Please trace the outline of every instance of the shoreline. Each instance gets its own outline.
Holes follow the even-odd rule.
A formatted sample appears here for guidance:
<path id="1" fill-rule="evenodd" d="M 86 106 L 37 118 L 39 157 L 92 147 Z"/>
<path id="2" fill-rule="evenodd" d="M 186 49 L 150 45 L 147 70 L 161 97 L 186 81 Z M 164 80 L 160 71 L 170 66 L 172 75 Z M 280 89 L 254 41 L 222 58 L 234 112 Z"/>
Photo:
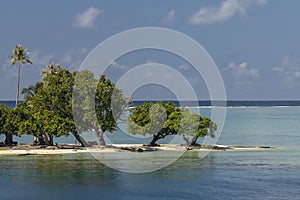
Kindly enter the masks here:
<path id="1" fill-rule="evenodd" d="M 208 145 L 203 145 L 202 147 L 198 147 L 186 148 L 187 147 L 182 145 L 176 144 L 160 144 L 160 146 L 151 147 L 147 146 L 143 146 L 143 144 L 116 144 L 104 146 L 96 146 L 88 148 L 80 147 L 66 144 L 59 148 L 55 146 L 51 146 L 44 148 L 40 146 L 19 145 L 12 147 L 4 147 L 0 148 L 0 156 L 3 155 L 53 155 L 76 154 L 97 152 L 102 153 L 125 152 L 137 152 L 141 153 L 145 152 L 164 151 L 240 151 L 245 150 L 249 151 L 268 150 L 273 149 L 276 147 L 264 146 L 242 146 L 220 145 L 216 145 L 212 146 Z"/>

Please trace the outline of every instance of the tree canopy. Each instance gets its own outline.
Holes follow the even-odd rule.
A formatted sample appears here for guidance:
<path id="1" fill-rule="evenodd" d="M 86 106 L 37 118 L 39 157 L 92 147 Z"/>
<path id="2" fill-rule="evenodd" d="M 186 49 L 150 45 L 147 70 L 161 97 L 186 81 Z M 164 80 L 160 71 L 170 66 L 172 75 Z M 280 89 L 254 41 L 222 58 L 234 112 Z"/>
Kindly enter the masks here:
<path id="1" fill-rule="evenodd" d="M 76 82 L 79 83 L 74 85 L 73 96 L 73 113 L 77 121 L 76 125 L 80 132 L 87 131 L 94 131 L 97 137 L 99 145 L 105 145 L 104 134 L 106 131 L 111 132 L 115 131 L 117 127 L 117 121 L 127 105 L 128 101 L 123 95 L 121 90 L 120 90 L 108 79 L 103 75 L 100 76 L 98 80 L 94 78 L 94 75 L 89 71 L 81 71 L 76 73 Z"/>
<path id="2" fill-rule="evenodd" d="M 22 130 L 31 133 L 35 136 L 43 140 L 46 144 L 53 145 L 53 137 L 68 136 L 70 131 L 73 124 L 71 112 L 71 102 L 73 79 L 73 75 L 69 71 L 62 68 L 58 65 L 55 66 L 56 73 L 45 73 L 43 77 L 41 82 L 36 84 L 32 89 L 34 92 L 31 96 L 31 94 L 25 98 L 25 102 L 27 109 L 27 115 L 26 119 L 22 125 Z"/>
<path id="3" fill-rule="evenodd" d="M 12 144 L 12 135 L 29 134 L 35 136 L 40 144 L 53 145 L 53 137 L 68 136 L 71 132 L 83 147 L 88 145 L 80 135 L 84 132 L 93 132 L 97 135 L 99 145 L 106 145 L 104 138 L 105 132 L 113 132 L 118 129 L 117 124 L 128 105 L 129 101 L 123 94 L 121 90 L 113 83 L 102 74 L 96 79 L 93 73 L 87 70 L 72 73 L 57 64 L 49 63 L 41 73 L 43 76 L 40 81 L 21 90 L 24 95 L 24 102 L 14 108 L 8 108 L 4 105 L 0 105 L 0 134 L 6 134 L 5 144 Z M 143 135 L 149 134 L 154 136 L 148 145 L 156 145 L 157 141 L 168 136 L 177 134 L 182 135 L 188 145 L 196 145 L 198 137 L 213 136 L 217 128 L 216 124 L 206 117 L 202 117 L 197 114 L 190 113 L 188 109 L 184 108 L 179 108 L 174 104 L 170 102 L 167 103 L 159 102 L 155 104 L 150 102 L 145 102 L 144 104 L 130 108 L 127 120 L 127 131 L 134 135 L 138 134 Z M 21 64 L 32 63 L 26 55 L 27 50 L 23 46 L 19 45 L 13 50 L 14 55 L 9 56 L 12 66 L 17 62 L 19 69 Z M 16 99 L 16 106 L 18 103 L 18 87 Z"/>
<path id="4" fill-rule="evenodd" d="M 157 145 L 156 142 L 160 139 L 164 138 L 167 136 L 177 134 L 183 135 L 188 145 L 195 145 L 199 137 L 203 137 L 208 135 L 213 137 L 213 133 L 217 127 L 215 123 L 208 118 L 204 117 L 200 117 L 199 115 L 190 113 L 187 108 L 180 108 L 176 107 L 174 103 L 169 102 L 167 103 L 159 102 L 155 104 L 151 102 L 146 102 L 139 106 L 135 106 L 134 108 L 130 109 L 130 113 L 127 120 L 127 131 L 133 135 L 138 134 L 144 135 L 148 134 L 153 135 L 153 139 L 150 141 L 149 145 Z M 190 142 L 188 138 L 190 136 L 193 138 Z"/>

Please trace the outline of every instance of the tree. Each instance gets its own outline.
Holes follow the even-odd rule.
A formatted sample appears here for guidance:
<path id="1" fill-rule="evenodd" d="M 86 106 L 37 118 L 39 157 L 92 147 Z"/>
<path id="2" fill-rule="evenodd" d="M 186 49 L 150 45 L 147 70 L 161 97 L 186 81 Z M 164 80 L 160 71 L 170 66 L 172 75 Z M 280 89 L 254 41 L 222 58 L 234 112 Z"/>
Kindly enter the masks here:
<path id="1" fill-rule="evenodd" d="M 22 107 L 23 116 L 22 120 L 19 124 L 19 133 L 26 133 L 26 134 L 34 136 L 34 144 L 46 145 L 48 140 L 45 137 L 44 130 L 43 132 L 44 123 L 40 118 L 36 118 L 34 115 L 34 111 L 32 109 L 28 104 L 28 99 L 25 99 L 25 102 L 18 107 Z"/>
<path id="2" fill-rule="evenodd" d="M 73 100 L 73 113 L 76 120 L 76 125 L 80 132 L 89 131 L 93 131 L 96 135 L 98 140 L 98 144 L 102 146 L 107 145 L 104 139 L 104 135 L 106 131 L 111 132 L 115 131 L 117 127 L 117 122 L 124 110 L 127 105 L 128 101 L 123 95 L 121 90 L 120 90 L 108 79 L 106 79 L 104 75 L 100 76 L 99 80 L 96 80 L 92 72 L 85 70 L 87 71 L 81 71 L 76 73 L 76 84 L 74 85 L 73 92 L 74 99 Z"/>
<path id="3" fill-rule="evenodd" d="M 96 92 L 95 97 L 95 107 L 96 115 L 99 125 L 98 127 L 94 127 L 98 139 L 99 145 L 106 145 L 105 141 L 103 136 L 106 131 L 111 132 L 115 131 L 117 127 L 117 123 L 121 115 L 124 111 L 128 103 L 128 99 L 123 96 L 122 91 L 115 86 L 110 80 L 105 78 L 105 75 L 101 75 L 97 84 Z"/>
<path id="4" fill-rule="evenodd" d="M 26 63 L 32 64 L 32 62 L 27 55 L 27 49 L 25 49 L 22 45 L 18 44 L 13 50 L 13 54 L 8 56 L 9 57 L 11 66 L 15 65 L 15 63 L 18 63 L 18 77 L 16 95 L 16 108 L 18 105 L 19 97 L 20 79 L 20 68 L 21 64 L 28 64 Z M 11 134 L 7 134 L 6 137 L 6 141 L 8 144 L 9 145 L 13 143 L 13 135 Z"/>
<path id="5" fill-rule="evenodd" d="M 0 134 L 5 134 L 4 126 L 6 121 L 6 115 L 7 109 L 6 105 L 2 104 L 0 104 Z"/>
<path id="6" fill-rule="evenodd" d="M 183 135 L 183 137 L 187 144 L 187 146 L 195 146 L 199 137 L 203 137 L 207 136 L 214 137 L 214 133 L 217 129 L 217 125 L 208 118 L 206 117 L 200 117 L 199 115 L 192 113 L 187 112 L 183 112 L 182 114 L 181 125 L 180 129 L 179 134 Z M 190 140 L 189 136 L 190 137 L 192 138 Z"/>
<path id="7" fill-rule="evenodd" d="M 17 135 L 19 136 L 23 133 L 19 131 L 19 125 L 22 121 L 24 117 L 23 114 L 22 106 L 14 108 L 8 108 L 5 106 L 1 105 L 0 112 L 0 131 L 1 133 L 6 135 L 6 138 L 4 143 L 9 146 L 12 145 L 17 144 L 16 142 L 8 141 L 8 139 L 7 135 Z"/>
<path id="8" fill-rule="evenodd" d="M 25 64 L 27 63 L 32 64 L 32 62 L 27 55 L 27 49 L 25 49 L 22 45 L 18 44 L 13 50 L 13 54 L 8 56 L 9 57 L 11 66 L 15 65 L 15 63 L 18 63 L 18 78 L 16 94 L 16 108 L 18 105 L 19 97 L 20 79 L 20 68 L 21 64 Z"/>
<path id="9" fill-rule="evenodd" d="M 31 99 L 37 92 L 42 86 L 42 82 L 38 82 L 34 85 L 30 85 L 29 87 L 25 88 L 22 89 L 21 94 L 25 95 L 24 96 L 24 100 L 27 101 Z"/>
<path id="10" fill-rule="evenodd" d="M 176 108 L 174 103 L 169 102 L 167 103 L 159 102 L 155 104 L 151 102 L 146 102 L 139 106 L 135 106 L 134 108 L 130 109 L 130 113 L 127 119 L 127 131 L 132 134 L 140 134 L 144 135 L 148 134 L 153 135 L 153 138 L 148 145 L 153 146 L 157 145 L 157 140 L 164 138 L 169 135 L 177 134 L 180 126 L 181 112 L 181 108 Z"/>
<path id="11" fill-rule="evenodd" d="M 74 126 L 71 109 L 72 89 L 73 84 L 74 80 L 73 74 L 66 70 L 61 68 L 59 65 L 55 65 L 55 73 L 45 73 L 42 79 L 41 83 L 37 83 L 33 89 L 35 90 L 33 95 L 27 98 L 25 102 L 29 111 L 26 120 L 22 126 L 23 130 L 31 133 L 38 138 L 48 145 L 53 145 L 53 137 L 68 136 Z"/>
<path id="12" fill-rule="evenodd" d="M 201 117 L 196 114 L 192 114 L 185 108 L 177 108 L 174 103 L 169 102 L 167 103 L 159 102 L 156 104 L 150 102 L 146 102 L 139 106 L 135 106 L 134 108 L 130 109 L 130 113 L 127 119 L 127 131 L 132 134 L 140 134 L 144 135 L 148 134 L 153 135 L 153 138 L 148 145 L 153 146 L 157 145 L 158 140 L 170 135 L 179 134 L 183 136 L 188 145 L 195 145 L 199 137 L 204 137 L 210 133 L 213 137 L 213 133 L 216 129 L 216 124 L 209 119 L 205 117 Z M 192 140 L 190 142 L 188 138 L 190 136 L 192 136 Z"/>

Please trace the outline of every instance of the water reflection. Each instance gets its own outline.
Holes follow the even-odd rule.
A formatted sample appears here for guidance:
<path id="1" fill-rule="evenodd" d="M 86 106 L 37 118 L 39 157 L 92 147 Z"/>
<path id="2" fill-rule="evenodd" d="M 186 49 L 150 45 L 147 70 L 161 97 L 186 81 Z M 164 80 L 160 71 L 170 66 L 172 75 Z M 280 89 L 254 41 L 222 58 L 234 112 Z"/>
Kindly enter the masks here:
<path id="1" fill-rule="evenodd" d="M 66 155 L 44 156 L 24 156 L 2 157 L 0 161 L 1 165 L 6 169 L 0 169 L 0 176 L 12 179 L 16 182 L 27 182 L 31 184 L 56 185 L 54 186 L 63 185 L 70 185 L 74 184 L 79 185 L 101 185 L 114 182 L 111 181 L 118 176 L 118 172 L 103 165 L 94 159 L 88 154 L 83 154 L 81 155 Z"/>

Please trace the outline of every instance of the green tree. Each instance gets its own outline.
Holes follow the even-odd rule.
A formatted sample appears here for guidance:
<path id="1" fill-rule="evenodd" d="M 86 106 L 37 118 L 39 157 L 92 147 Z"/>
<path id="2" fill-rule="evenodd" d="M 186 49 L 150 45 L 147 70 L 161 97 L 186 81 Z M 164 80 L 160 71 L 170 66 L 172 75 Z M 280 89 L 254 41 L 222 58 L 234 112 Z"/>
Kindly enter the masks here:
<path id="1" fill-rule="evenodd" d="M 4 126 L 6 121 L 6 113 L 7 109 L 6 105 L 2 104 L 0 104 L 0 134 L 5 134 Z"/>
<path id="2" fill-rule="evenodd" d="M 73 74 L 57 65 L 55 67 L 56 73 L 45 73 L 42 79 L 41 83 L 36 84 L 35 90 L 33 95 L 26 99 L 25 103 L 29 111 L 25 121 L 22 125 L 22 129 L 27 132 L 31 133 L 38 138 L 43 140 L 45 144 L 49 145 L 53 145 L 53 137 L 68 136 L 74 126 L 71 109 L 72 86 L 74 81 Z"/>
<path id="3" fill-rule="evenodd" d="M 23 133 L 19 131 L 19 125 L 22 121 L 24 117 L 24 114 L 21 106 L 14 108 L 7 108 L 7 107 L 2 105 L 0 109 L 1 110 L 0 117 L 0 126 L 1 124 L 0 131 L 1 133 L 6 135 L 5 145 L 9 145 L 8 146 L 16 144 L 16 142 L 7 141 L 7 135 L 15 135 L 19 136 Z"/>
<path id="4" fill-rule="evenodd" d="M 176 108 L 175 104 L 168 102 L 169 103 L 158 102 L 155 107 L 155 104 L 151 102 L 146 102 L 139 106 L 135 106 L 134 108 L 130 109 L 130 113 L 127 119 L 127 131 L 132 134 L 140 134 L 144 135 L 148 134 L 153 135 L 153 138 L 148 145 L 153 146 L 157 145 L 157 140 L 164 138 L 169 135 L 177 134 L 180 126 L 181 112 L 181 108 Z"/>
<path id="5" fill-rule="evenodd" d="M 216 129 L 216 124 L 212 122 L 209 118 L 201 117 L 196 114 L 192 114 L 185 108 L 180 108 L 176 107 L 174 103 L 169 102 L 167 103 L 159 102 L 156 104 L 150 102 L 146 102 L 139 106 L 135 106 L 134 108 L 130 109 L 130 113 L 127 119 L 127 131 L 132 134 L 140 134 L 144 135 L 148 134 L 153 135 L 153 138 L 148 145 L 153 146 L 157 145 L 158 140 L 170 135 L 179 134 L 183 136 L 188 145 L 195 145 L 199 137 L 203 137 L 209 134 L 213 137 L 213 133 Z M 189 139 L 190 135 L 192 137 L 191 142 Z"/>
<path id="6" fill-rule="evenodd" d="M 117 123 L 121 115 L 125 109 L 128 103 L 128 99 L 123 96 L 122 91 L 115 86 L 109 79 L 106 79 L 104 75 L 101 75 L 98 81 L 96 90 L 95 99 L 95 107 L 96 115 L 98 122 L 98 127 L 94 127 L 99 144 L 100 145 L 106 145 L 105 141 L 103 136 L 106 131 L 111 132 L 115 131 L 117 127 Z"/>
<path id="7" fill-rule="evenodd" d="M 29 87 L 25 88 L 22 89 L 21 94 L 25 95 L 24 96 L 24 100 L 27 101 L 31 99 L 38 90 L 39 89 L 42 87 L 42 82 L 38 82 L 34 85 L 30 85 Z"/>
<path id="8" fill-rule="evenodd" d="M 199 137 L 204 137 L 206 136 L 215 137 L 214 133 L 217 129 L 217 125 L 208 118 L 206 117 L 200 117 L 199 115 L 184 111 L 186 112 L 182 112 L 181 124 L 179 134 L 183 135 L 183 137 L 186 142 L 188 146 L 195 146 Z"/>
<path id="9" fill-rule="evenodd" d="M 9 57 L 11 66 L 15 65 L 16 62 L 18 65 L 18 78 L 16 94 L 16 108 L 18 105 L 19 97 L 20 79 L 20 68 L 21 64 L 28 64 L 26 63 L 32 64 L 32 62 L 27 55 L 27 49 L 25 49 L 22 45 L 18 44 L 13 50 L 13 54 L 8 56 Z"/>
<path id="10" fill-rule="evenodd" d="M 11 66 L 15 65 L 16 62 L 18 65 L 18 77 L 16 93 L 16 107 L 18 106 L 19 98 L 20 79 L 20 68 L 21 64 L 28 64 L 26 63 L 32 64 L 32 62 L 27 55 L 27 49 L 26 49 L 21 45 L 19 44 L 14 48 L 12 52 L 14 54 L 7 56 L 9 57 Z M 13 135 L 11 134 L 7 134 L 6 137 L 6 141 L 8 145 L 12 144 L 13 142 Z"/>
<path id="11" fill-rule="evenodd" d="M 105 131 L 112 132 L 116 130 L 117 126 L 117 122 L 124 110 L 127 105 L 128 101 L 123 95 L 121 90 L 120 90 L 108 79 L 106 79 L 104 75 L 100 76 L 99 80 L 96 80 L 92 72 L 85 70 L 87 71 L 76 72 L 76 83 L 79 83 L 74 85 L 73 92 L 74 99 L 73 104 L 73 113 L 76 120 L 76 124 L 79 131 L 81 133 L 85 131 L 91 131 L 95 132 L 98 140 L 98 144 L 102 146 L 106 145 L 104 138 Z"/>
<path id="12" fill-rule="evenodd" d="M 45 141 L 49 141 L 45 137 L 44 130 L 43 132 L 44 122 L 40 119 L 42 118 L 36 118 L 32 109 L 28 104 L 28 99 L 25 99 L 25 102 L 18 107 L 22 107 L 23 117 L 19 124 L 19 133 L 22 133 L 34 136 L 34 144 L 37 144 L 44 145 L 48 142 Z"/>

